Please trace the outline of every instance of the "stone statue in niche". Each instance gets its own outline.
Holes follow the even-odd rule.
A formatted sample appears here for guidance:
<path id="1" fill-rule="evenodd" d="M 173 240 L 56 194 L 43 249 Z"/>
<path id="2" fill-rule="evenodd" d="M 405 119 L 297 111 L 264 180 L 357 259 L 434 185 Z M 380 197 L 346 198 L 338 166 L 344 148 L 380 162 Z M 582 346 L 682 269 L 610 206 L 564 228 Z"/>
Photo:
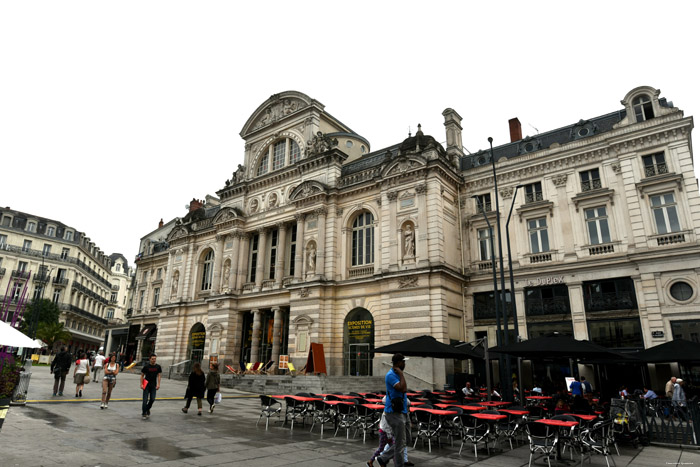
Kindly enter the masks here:
<path id="1" fill-rule="evenodd" d="M 250 203 L 250 212 L 253 213 L 257 212 L 257 211 L 259 207 L 259 203 L 257 199 L 253 199 Z"/>
<path id="2" fill-rule="evenodd" d="M 230 273 L 230 265 L 227 261 L 224 265 L 222 277 L 221 287 L 220 288 L 222 292 L 224 292 L 228 291 L 228 284 Z"/>
<path id="3" fill-rule="evenodd" d="M 315 272 L 316 249 L 314 243 L 310 244 L 308 248 L 307 265 L 307 274 L 311 274 Z"/>
<path id="4" fill-rule="evenodd" d="M 179 280 L 179 271 L 175 271 L 174 275 L 173 276 L 173 280 L 171 290 L 171 295 L 176 295 L 178 290 Z"/>
<path id="5" fill-rule="evenodd" d="M 415 232 L 410 224 L 405 227 L 404 233 L 404 258 L 415 258 Z"/>

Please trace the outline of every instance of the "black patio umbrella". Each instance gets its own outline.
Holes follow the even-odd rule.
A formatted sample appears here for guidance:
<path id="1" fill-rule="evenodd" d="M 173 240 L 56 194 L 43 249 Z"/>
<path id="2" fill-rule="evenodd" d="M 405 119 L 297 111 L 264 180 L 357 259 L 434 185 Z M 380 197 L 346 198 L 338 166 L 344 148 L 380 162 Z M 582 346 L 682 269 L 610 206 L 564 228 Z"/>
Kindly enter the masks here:
<path id="1" fill-rule="evenodd" d="M 438 341 L 432 336 L 425 335 L 373 349 L 375 353 L 384 353 L 388 354 L 401 353 L 406 356 L 439 358 L 450 359 L 459 359 L 482 358 L 467 349 L 456 348 L 444 343 Z"/>
<path id="2" fill-rule="evenodd" d="M 693 342 L 683 339 L 674 339 L 674 340 L 649 348 L 635 355 L 640 361 L 651 363 L 669 363 L 673 362 L 682 363 L 700 363 L 700 343 Z"/>
<path id="3" fill-rule="evenodd" d="M 544 336 L 507 345 L 490 348 L 489 352 L 507 353 L 511 355 L 530 359 L 533 358 L 540 358 L 605 359 L 620 359 L 621 355 L 614 351 L 586 340 L 577 340 L 570 336 L 556 334 L 554 335 Z"/>

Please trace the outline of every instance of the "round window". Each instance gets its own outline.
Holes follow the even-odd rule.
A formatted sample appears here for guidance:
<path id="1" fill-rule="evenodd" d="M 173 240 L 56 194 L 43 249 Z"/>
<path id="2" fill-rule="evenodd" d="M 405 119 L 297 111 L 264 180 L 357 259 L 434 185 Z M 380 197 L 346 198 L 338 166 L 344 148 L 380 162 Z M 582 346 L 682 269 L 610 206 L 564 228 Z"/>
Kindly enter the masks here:
<path id="1" fill-rule="evenodd" d="M 689 301 L 693 294 L 693 289 L 688 283 L 684 282 L 676 282 L 671 286 L 670 290 L 671 296 L 675 299 L 679 301 Z"/>
<path id="2" fill-rule="evenodd" d="M 578 135 L 582 137 L 588 135 L 589 131 L 587 128 L 582 128 L 578 131 Z"/>
<path id="3" fill-rule="evenodd" d="M 349 140 L 347 140 L 346 143 L 346 147 L 348 148 L 352 148 L 353 146 L 353 142 Z"/>
<path id="4" fill-rule="evenodd" d="M 525 151 L 529 152 L 533 151 L 534 147 L 535 146 L 531 143 L 527 143 L 524 148 L 525 148 Z"/>

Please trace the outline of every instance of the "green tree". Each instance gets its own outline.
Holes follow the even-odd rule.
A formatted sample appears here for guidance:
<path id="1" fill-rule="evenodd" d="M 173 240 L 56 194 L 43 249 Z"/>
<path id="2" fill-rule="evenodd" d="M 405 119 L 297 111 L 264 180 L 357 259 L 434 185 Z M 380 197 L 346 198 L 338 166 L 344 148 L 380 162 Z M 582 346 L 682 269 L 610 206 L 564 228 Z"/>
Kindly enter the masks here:
<path id="1" fill-rule="evenodd" d="M 49 323 L 44 322 L 39 324 L 37 333 L 37 337 L 46 343 L 49 349 L 52 349 L 55 343 L 61 341 L 65 343 L 72 338 L 72 334 L 64 328 L 64 323 L 59 322 Z"/>
<path id="2" fill-rule="evenodd" d="M 50 300 L 46 299 L 35 299 L 27 307 L 24 314 L 22 322 L 19 329 L 26 334 L 30 334 L 32 324 L 34 319 L 38 319 L 38 324 L 47 323 L 58 323 L 59 317 L 61 312 L 57 305 Z"/>

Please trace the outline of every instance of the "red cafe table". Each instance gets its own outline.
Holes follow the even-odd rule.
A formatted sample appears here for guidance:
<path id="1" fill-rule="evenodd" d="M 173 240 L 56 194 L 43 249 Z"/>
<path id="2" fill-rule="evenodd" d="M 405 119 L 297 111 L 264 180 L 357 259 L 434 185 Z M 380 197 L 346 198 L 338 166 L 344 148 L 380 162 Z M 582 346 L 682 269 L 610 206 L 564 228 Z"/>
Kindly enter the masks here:
<path id="1" fill-rule="evenodd" d="M 478 413 L 469 414 L 473 417 L 482 420 L 492 421 L 490 422 L 506 419 L 507 417 L 506 415 L 500 414 L 490 414 Z"/>
<path id="2" fill-rule="evenodd" d="M 483 402 L 479 402 L 478 405 L 480 405 L 488 407 L 497 407 L 495 408 L 504 407 L 509 405 L 512 403 L 505 401 L 485 401 Z"/>
<path id="3" fill-rule="evenodd" d="M 497 409 L 501 412 L 507 413 L 511 415 L 520 416 L 525 416 L 529 415 L 529 411 L 525 410 L 502 409 Z"/>
<path id="4" fill-rule="evenodd" d="M 486 410 L 486 407 L 482 406 L 464 405 L 453 404 L 449 404 L 437 403 L 439 404 L 434 404 L 435 406 L 443 409 L 447 409 L 449 407 L 456 407 L 460 408 L 465 411 L 477 411 Z"/>

